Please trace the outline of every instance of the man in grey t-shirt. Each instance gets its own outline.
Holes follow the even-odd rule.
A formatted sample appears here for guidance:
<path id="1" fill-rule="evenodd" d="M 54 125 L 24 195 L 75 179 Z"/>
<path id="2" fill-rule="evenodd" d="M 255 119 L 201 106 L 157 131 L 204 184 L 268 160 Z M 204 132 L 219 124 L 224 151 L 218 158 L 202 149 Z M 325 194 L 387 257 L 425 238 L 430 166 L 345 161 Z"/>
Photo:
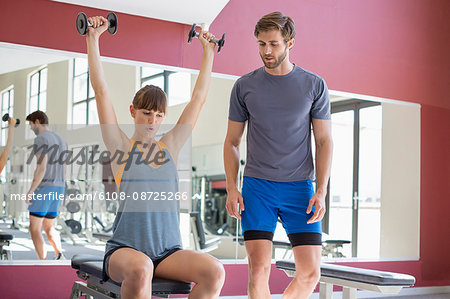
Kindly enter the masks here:
<path id="1" fill-rule="evenodd" d="M 292 19 L 276 11 L 263 17 L 256 24 L 254 34 L 258 41 L 259 52 L 265 66 L 243 76 L 236 81 L 231 94 L 227 137 L 224 144 L 224 157 L 228 196 L 226 206 L 229 215 L 242 220 L 242 227 L 249 263 L 249 298 L 270 298 L 270 291 L 268 287 L 272 250 L 272 240 L 278 219 L 280 219 L 292 245 L 295 258 L 297 276 L 285 291 L 283 298 L 308 298 L 313 291 L 320 277 L 321 243 L 321 220 L 325 212 L 325 197 L 331 164 L 332 148 L 329 95 L 326 84 L 322 78 L 291 63 L 289 59 L 289 51 L 294 46 L 295 28 Z M 248 124 L 247 141 L 247 159 L 241 193 L 236 186 L 236 180 L 239 164 L 239 146 L 246 123 Z M 313 189 L 312 181 L 315 177 L 311 146 L 311 124 L 313 130 L 316 147 L 316 190 Z"/>
<path id="2" fill-rule="evenodd" d="M 26 120 L 29 121 L 31 129 L 37 136 L 34 141 L 32 153 L 37 158 L 37 162 L 31 186 L 28 192 L 27 197 L 28 209 L 30 213 L 30 221 L 29 230 L 39 259 L 46 259 L 47 255 L 42 230 L 44 230 L 50 243 L 53 247 L 55 251 L 55 259 L 64 259 L 59 233 L 53 228 L 55 219 L 58 215 L 58 209 L 65 192 L 65 160 L 64 155 L 67 151 L 67 143 L 58 135 L 48 129 L 48 116 L 43 112 L 38 110 L 27 116 Z"/>

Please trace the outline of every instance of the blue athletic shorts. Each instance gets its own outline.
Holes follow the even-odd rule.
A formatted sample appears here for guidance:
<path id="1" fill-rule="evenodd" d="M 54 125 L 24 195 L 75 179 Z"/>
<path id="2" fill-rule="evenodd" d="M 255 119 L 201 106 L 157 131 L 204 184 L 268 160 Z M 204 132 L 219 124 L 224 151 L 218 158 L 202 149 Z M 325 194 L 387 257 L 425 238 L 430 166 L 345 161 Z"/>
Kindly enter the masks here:
<path id="1" fill-rule="evenodd" d="M 27 206 L 31 216 L 42 217 L 53 219 L 58 216 L 58 212 L 59 206 L 61 202 L 65 193 L 65 188 L 57 186 L 44 186 L 36 188 L 34 192 L 34 199 L 30 201 L 34 204 Z"/>
<path id="2" fill-rule="evenodd" d="M 275 229 L 279 217 L 293 246 L 304 245 L 321 245 L 321 222 L 317 222 L 307 225 L 307 221 L 313 216 L 314 208 L 310 214 L 306 213 L 311 198 L 314 194 L 313 184 L 311 180 L 307 180 L 291 182 L 277 182 L 245 176 L 243 180 L 242 194 L 244 202 L 245 209 L 242 213 L 242 227 L 245 241 L 263 239 L 272 240 Z"/>

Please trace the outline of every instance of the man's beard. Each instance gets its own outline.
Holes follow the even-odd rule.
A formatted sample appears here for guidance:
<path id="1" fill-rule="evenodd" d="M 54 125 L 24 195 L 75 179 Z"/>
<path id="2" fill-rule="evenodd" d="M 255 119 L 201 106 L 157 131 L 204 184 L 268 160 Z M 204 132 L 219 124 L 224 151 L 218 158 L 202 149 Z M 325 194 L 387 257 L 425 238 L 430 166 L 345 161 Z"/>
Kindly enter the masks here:
<path id="1" fill-rule="evenodd" d="M 266 62 L 263 56 L 260 53 L 261 59 L 262 59 L 264 64 L 266 68 L 271 69 L 273 69 L 279 66 L 285 59 L 286 58 L 288 49 L 286 48 L 284 52 L 281 56 L 277 57 L 273 57 L 273 61 L 269 62 Z"/>

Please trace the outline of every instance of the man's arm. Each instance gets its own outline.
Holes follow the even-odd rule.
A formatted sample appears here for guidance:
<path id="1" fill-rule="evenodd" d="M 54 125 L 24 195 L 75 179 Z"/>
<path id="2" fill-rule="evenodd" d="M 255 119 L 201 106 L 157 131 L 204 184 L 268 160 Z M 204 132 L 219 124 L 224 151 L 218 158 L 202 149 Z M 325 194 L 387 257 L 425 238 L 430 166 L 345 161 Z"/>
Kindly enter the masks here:
<path id="1" fill-rule="evenodd" d="M 41 155 L 36 155 L 37 161 L 36 167 L 33 178 L 32 183 L 29 190 L 27 194 L 27 203 L 29 203 L 29 200 L 30 196 L 40 184 L 45 174 L 46 170 L 47 160 L 47 156 L 44 154 L 39 154 Z"/>
<path id="2" fill-rule="evenodd" d="M 307 211 L 308 215 L 312 211 L 312 207 L 315 206 L 315 212 L 308 222 L 308 224 L 322 220 L 326 210 L 325 203 L 325 198 L 327 191 L 327 187 L 330 174 L 332 157 L 333 146 L 331 132 L 331 120 L 319 119 L 312 119 L 312 124 L 316 147 L 316 192 L 310 201 Z"/>
<path id="3" fill-rule="evenodd" d="M 237 122 L 229 120 L 228 123 L 228 128 L 226 138 L 224 144 L 224 164 L 226 176 L 227 199 L 226 208 L 230 216 L 240 219 L 241 216 L 238 210 L 238 203 L 241 210 L 244 210 L 244 205 L 242 196 L 238 190 L 236 184 L 236 180 L 239 168 L 239 148 L 245 126 L 245 122 Z"/>

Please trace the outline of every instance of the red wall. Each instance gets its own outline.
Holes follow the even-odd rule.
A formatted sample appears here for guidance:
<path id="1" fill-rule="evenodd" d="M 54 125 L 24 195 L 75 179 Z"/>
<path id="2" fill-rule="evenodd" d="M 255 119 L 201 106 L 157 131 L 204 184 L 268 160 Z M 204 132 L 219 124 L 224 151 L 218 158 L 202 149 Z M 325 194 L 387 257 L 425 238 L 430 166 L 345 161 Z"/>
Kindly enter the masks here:
<path id="1" fill-rule="evenodd" d="M 74 280 L 81 280 L 76 276 L 76 271 L 69 266 L 56 266 L 52 265 L 32 266 L 19 266 L 21 265 L 8 266 L 2 265 L 0 268 L 0 287 L 2 298 L 14 299 L 31 298 L 67 298 L 71 291 Z M 225 266 L 226 276 L 225 283 L 220 296 L 229 296 L 246 295 L 247 286 L 248 266 L 245 264 L 230 264 Z M 344 265 L 388 271 L 395 269 L 399 272 L 412 275 L 416 277 L 416 286 L 436 286 L 443 285 L 444 281 L 436 281 L 431 283 L 424 283 L 420 278 L 420 263 L 414 261 L 400 263 L 392 262 L 368 263 L 345 263 Z M 272 294 L 281 294 L 287 286 L 291 279 L 286 276 L 283 271 L 277 269 L 272 264 L 272 270 L 269 284 Z M 339 287 L 335 287 L 335 291 L 341 291 Z"/>
<path id="2" fill-rule="evenodd" d="M 287 1 L 251 0 L 242 1 L 231 0 L 209 28 L 219 37 L 225 31 L 227 35 L 225 47 L 216 58 L 213 71 L 227 74 L 242 75 L 261 65 L 252 33 L 254 25 L 261 15 L 278 9 L 293 17 L 296 22 L 297 32 L 296 44 L 291 53 L 291 60 L 303 67 L 324 76 L 330 89 L 408 101 L 421 104 L 421 164 L 420 261 L 416 278 L 424 285 L 446 285 L 450 284 L 450 177 L 450 133 L 450 97 L 447 91 L 450 79 L 450 0 L 365 0 L 291 0 Z M 107 14 L 103 11 L 44 0 L 1 0 L 0 5 L 0 41 L 77 52 L 85 52 L 85 43 L 75 30 L 75 17 L 78 12 Z M 104 35 L 101 46 L 102 55 L 107 56 L 198 69 L 200 61 L 200 45 L 195 41 L 189 45 L 185 42 L 189 26 L 128 15 L 119 13 L 119 30 L 115 36 Z M 391 263 L 391 271 L 403 268 L 404 262 Z"/>

